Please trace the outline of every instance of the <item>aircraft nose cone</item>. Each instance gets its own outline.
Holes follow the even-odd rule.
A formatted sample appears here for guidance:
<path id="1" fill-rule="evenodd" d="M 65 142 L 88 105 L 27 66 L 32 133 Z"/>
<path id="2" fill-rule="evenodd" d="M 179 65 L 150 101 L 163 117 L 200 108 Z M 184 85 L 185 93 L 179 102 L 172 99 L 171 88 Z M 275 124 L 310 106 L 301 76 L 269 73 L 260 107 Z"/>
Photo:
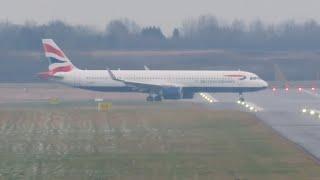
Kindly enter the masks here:
<path id="1" fill-rule="evenodd" d="M 262 81 L 262 84 L 263 88 L 267 88 L 269 86 L 267 82 L 266 81 Z"/>

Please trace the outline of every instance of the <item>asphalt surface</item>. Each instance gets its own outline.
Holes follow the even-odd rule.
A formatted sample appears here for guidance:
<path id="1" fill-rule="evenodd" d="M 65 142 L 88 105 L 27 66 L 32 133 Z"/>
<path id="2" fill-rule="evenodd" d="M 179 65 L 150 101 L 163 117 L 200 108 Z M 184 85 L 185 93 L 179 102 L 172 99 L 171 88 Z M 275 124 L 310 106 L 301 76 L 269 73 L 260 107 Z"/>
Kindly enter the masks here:
<path id="1" fill-rule="evenodd" d="M 262 108 L 262 110 L 258 112 L 253 112 L 266 124 L 273 128 L 273 129 L 284 137 L 290 140 L 299 146 L 319 160 L 320 160 L 320 119 L 316 113 L 312 117 L 309 113 L 302 113 L 301 109 L 305 108 L 320 109 L 320 97 L 317 92 L 313 92 L 310 90 L 302 90 L 301 92 L 294 90 L 284 91 L 286 90 L 278 90 L 274 93 L 271 89 L 258 92 L 245 94 L 244 96 L 246 101 L 254 104 Z M 237 104 L 238 94 L 209 94 L 220 102 L 212 103 L 208 102 L 208 107 L 219 109 L 233 109 L 246 111 L 250 111 L 244 106 Z M 198 95 L 197 100 L 202 99 Z"/>

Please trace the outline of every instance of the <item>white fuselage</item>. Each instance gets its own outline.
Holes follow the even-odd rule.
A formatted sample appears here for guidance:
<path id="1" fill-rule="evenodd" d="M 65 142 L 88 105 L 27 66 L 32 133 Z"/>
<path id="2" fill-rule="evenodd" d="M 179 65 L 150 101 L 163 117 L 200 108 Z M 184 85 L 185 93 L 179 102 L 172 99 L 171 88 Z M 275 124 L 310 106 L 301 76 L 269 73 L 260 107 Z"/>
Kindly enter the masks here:
<path id="1" fill-rule="evenodd" d="M 42 43 L 44 47 L 45 55 L 48 59 L 49 63 L 49 71 L 40 73 L 39 76 L 46 78 L 53 79 L 57 81 L 74 87 L 98 91 L 121 92 L 141 92 L 148 93 L 147 101 L 160 101 L 163 99 L 191 99 L 196 92 L 237 92 L 241 95 L 243 92 L 256 91 L 267 88 L 268 84 L 253 73 L 241 71 L 209 71 L 165 70 L 138 70 L 81 70 L 75 67 L 70 60 L 54 41 L 51 39 L 43 39 Z"/>
<path id="2" fill-rule="evenodd" d="M 267 88 L 268 84 L 253 73 L 242 71 L 208 71 L 166 70 L 113 70 L 112 72 L 117 78 L 136 82 L 152 84 L 153 83 L 166 83 L 175 84 L 186 90 L 194 92 L 242 92 L 255 91 Z M 75 87 L 100 91 L 136 91 L 135 88 L 128 87 L 125 83 L 113 80 L 110 76 L 107 70 L 82 70 L 76 69 L 70 72 L 59 72 L 54 75 L 58 77 L 56 80 L 62 83 Z"/>

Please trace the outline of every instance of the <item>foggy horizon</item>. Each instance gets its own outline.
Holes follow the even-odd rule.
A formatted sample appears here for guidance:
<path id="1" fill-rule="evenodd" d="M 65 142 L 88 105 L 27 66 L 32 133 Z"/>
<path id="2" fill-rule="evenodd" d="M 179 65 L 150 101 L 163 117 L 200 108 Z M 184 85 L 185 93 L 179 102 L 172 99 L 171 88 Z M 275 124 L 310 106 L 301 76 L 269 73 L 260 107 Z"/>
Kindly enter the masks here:
<path id="1" fill-rule="evenodd" d="M 23 26 L 28 25 L 37 26 L 48 25 L 54 22 L 62 22 L 68 25 L 77 27 L 75 26 L 85 27 L 97 32 L 105 32 L 108 25 L 115 21 L 120 21 L 124 22 L 126 21 L 134 23 L 140 27 L 159 27 L 163 33 L 166 37 L 170 37 L 175 29 L 179 29 L 183 27 L 184 23 L 194 22 L 203 17 L 214 17 L 219 25 L 220 26 L 231 26 L 235 22 L 242 22 L 246 30 L 253 24 L 257 22 L 262 23 L 262 25 L 266 27 L 270 26 L 278 26 L 289 23 L 300 24 L 302 25 L 306 23 L 315 22 L 320 24 L 320 20 L 315 19 L 311 18 L 302 20 L 292 19 L 285 19 L 281 21 L 277 22 L 271 22 L 264 20 L 260 18 L 254 19 L 250 21 L 246 21 L 243 19 L 237 19 L 227 20 L 213 14 L 203 14 L 198 16 L 186 18 L 182 20 L 176 24 L 172 24 L 172 27 L 169 28 L 160 24 L 152 23 L 154 24 L 145 24 L 141 23 L 137 20 L 126 17 L 121 17 L 113 19 L 110 19 L 102 25 L 98 26 L 93 24 L 79 23 L 73 23 L 63 19 L 57 19 L 59 18 L 49 20 L 45 22 L 40 22 L 34 19 L 29 19 L 22 22 L 16 22 L 9 19 L 0 19 L 0 23 L 8 23 L 16 25 L 21 25 Z"/>
<path id="2" fill-rule="evenodd" d="M 268 24 L 277 24 L 289 20 L 293 20 L 299 22 L 303 22 L 312 19 L 318 22 L 320 21 L 320 13 L 316 7 L 319 7 L 320 2 L 313 0 L 309 0 L 308 2 L 296 0 L 283 0 L 279 1 L 273 0 L 268 1 L 256 0 L 245 0 L 235 1 L 229 0 L 221 2 L 216 0 L 203 0 L 195 2 L 187 2 L 179 0 L 173 1 L 166 0 L 162 1 L 150 1 L 146 0 L 130 1 L 114 1 L 110 0 L 106 1 L 99 0 L 95 0 L 88 2 L 81 2 L 72 0 L 68 1 L 57 0 L 53 2 L 45 0 L 31 0 L 26 2 L 22 1 L 13 0 L 3 2 L 0 8 L 0 20 L 6 20 L 18 24 L 23 24 L 27 21 L 33 21 L 39 24 L 45 24 L 54 20 L 60 20 L 73 25 L 86 25 L 94 28 L 98 30 L 104 30 L 105 26 L 111 21 L 115 19 L 120 19 L 127 18 L 136 22 L 142 26 L 157 26 L 161 27 L 166 35 L 170 34 L 174 28 L 181 25 L 183 21 L 196 18 L 203 15 L 213 15 L 217 17 L 219 21 L 226 23 L 230 23 L 234 20 L 240 19 L 247 23 L 257 20 L 260 20 Z"/>

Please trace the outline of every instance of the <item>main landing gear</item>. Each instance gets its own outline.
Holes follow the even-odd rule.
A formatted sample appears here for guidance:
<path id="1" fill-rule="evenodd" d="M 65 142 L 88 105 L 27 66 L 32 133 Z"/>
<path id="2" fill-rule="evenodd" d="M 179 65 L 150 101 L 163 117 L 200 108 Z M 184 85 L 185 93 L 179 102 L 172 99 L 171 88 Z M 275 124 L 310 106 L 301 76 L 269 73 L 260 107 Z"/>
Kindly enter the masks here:
<path id="1" fill-rule="evenodd" d="M 146 100 L 149 102 L 157 102 L 162 101 L 162 96 L 158 94 L 149 94 L 149 96 L 147 96 Z"/>

